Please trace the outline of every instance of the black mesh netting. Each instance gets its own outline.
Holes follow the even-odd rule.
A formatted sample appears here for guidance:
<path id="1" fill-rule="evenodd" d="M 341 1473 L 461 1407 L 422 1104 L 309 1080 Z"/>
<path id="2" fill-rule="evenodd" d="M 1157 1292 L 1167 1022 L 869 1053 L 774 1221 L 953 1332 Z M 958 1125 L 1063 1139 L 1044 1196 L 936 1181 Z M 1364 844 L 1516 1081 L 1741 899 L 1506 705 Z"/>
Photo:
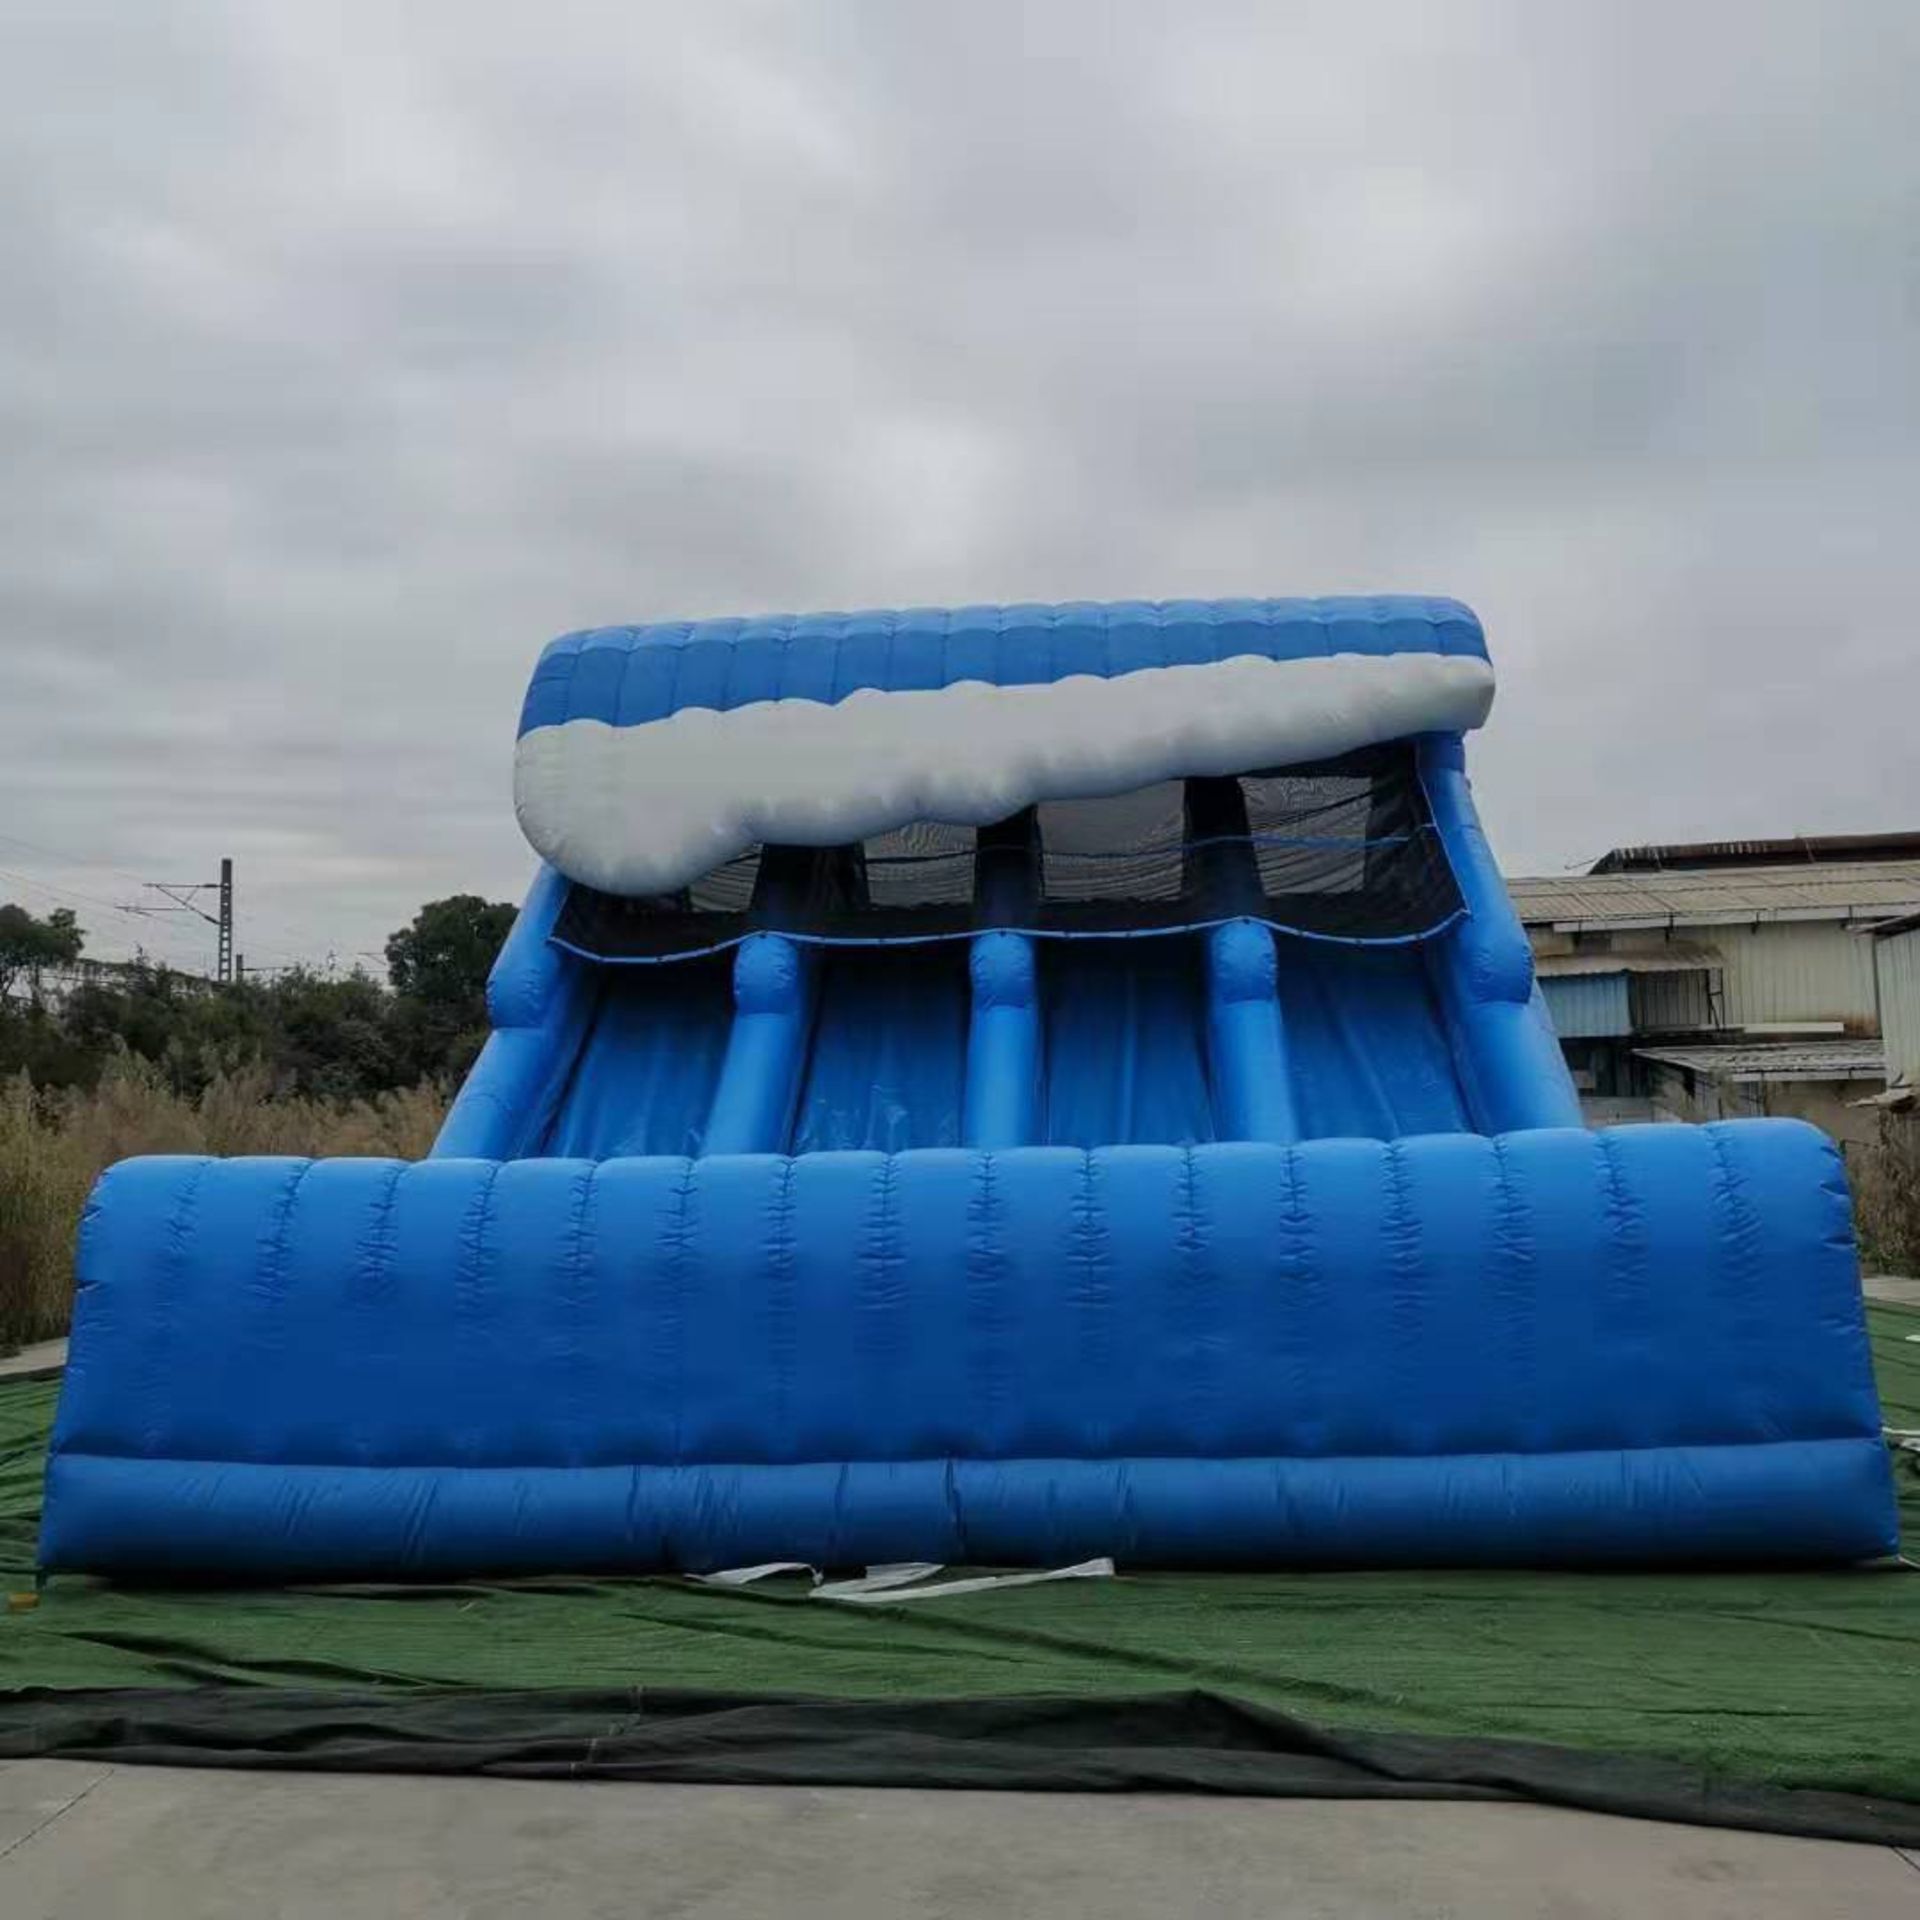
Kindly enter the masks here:
<path id="1" fill-rule="evenodd" d="M 917 822 L 853 845 L 828 848 L 757 846 L 673 894 L 625 898 L 574 885 L 553 936 L 574 950 L 606 960 L 649 960 L 713 949 L 760 929 L 828 939 L 879 941 L 949 937 L 997 925 L 1060 935 L 1166 930 L 1245 915 L 1300 934 L 1358 941 L 1403 940 L 1433 933 L 1461 911 L 1461 898 L 1424 800 L 1410 748 L 1399 744 L 1271 773 L 1165 782 L 1114 797 L 1044 803 L 984 829 Z"/>

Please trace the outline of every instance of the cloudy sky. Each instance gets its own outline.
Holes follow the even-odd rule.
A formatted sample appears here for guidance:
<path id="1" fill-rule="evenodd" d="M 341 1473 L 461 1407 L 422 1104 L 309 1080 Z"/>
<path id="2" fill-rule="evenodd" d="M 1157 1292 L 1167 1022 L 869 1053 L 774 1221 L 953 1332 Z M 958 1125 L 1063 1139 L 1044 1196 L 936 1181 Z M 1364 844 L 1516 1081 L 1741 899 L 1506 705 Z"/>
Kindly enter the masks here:
<path id="1" fill-rule="evenodd" d="M 192 879 L 236 858 L 243 948 L 256 963 L 366 954 L 423 899 L 459 888 L 517 897 L 530 865 L 509 807 L 512 723 L 538 644 L 565 628 L 648 617 L 958 600 L 1417 589 L 1467 597 L 1488 622 L 1503 692 L 1474 764 L 1495 842 L 1511 870 L 1552 870 L 1637 839 L 1920 826 L 1920 9 L 1910 0 L 1683 0 L 954 4 L 837 0 L 819 6 L 390 0 L 22 0 L 0 27 L 0 897 L 79 906 L 99 951 L 210 958 L 210 929 L 116 913 L 143 878 Z"/>

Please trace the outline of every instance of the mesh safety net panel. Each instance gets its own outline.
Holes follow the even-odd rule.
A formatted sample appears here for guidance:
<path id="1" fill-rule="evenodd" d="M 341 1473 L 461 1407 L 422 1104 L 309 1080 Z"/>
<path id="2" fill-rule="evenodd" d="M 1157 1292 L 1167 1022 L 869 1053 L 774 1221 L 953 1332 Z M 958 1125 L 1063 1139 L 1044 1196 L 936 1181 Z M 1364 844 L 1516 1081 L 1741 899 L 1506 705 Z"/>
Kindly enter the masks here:
<path id="1" fill-rule="evenodd" d="M 1288 932 L 1356 942 L 1405 941 L 1435 933 L 1462 912 L 1461 898 L 1405 742 L 1325 761 L 1235 777 L 1168 781 L 1116 796 L 1044 803 L 983 829 L 919 821 L 852 845 L 823 848 L 758 845 L 674 893 L 624 898 L 574 884 L 553 933 L 562 946 L 607 961 L 654 961 L 711 950 L 761 930 L 831 940 L 881 942 L 957 937 L 995 926 L 1060 936 L 1166 931 L 1247 916 Z"/>

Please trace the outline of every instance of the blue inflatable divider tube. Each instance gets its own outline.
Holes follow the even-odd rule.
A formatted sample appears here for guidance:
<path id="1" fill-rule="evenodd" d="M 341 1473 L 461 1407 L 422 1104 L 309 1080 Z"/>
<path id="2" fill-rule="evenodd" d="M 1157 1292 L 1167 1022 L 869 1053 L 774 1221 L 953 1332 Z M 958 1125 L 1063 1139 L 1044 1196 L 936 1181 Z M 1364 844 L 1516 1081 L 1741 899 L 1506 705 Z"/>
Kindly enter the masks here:
<path id="1" fill-rule="evenodd" d="M 1418 764 L 1428 801 L 1468 914 L 1427 945 L 1428 963 L 1443 1010 L 1457 1066 L 1480 1130 L 1490 1133 L 1584 1124 L 1575 1090 L 1543 1000 L 1535 983 L 1531 949 L 1480 826 L 1465 771 L 1464 748 L 1458 735 L 1426 735 L 1419 741 Z"/>
<path id="2" fill-rule="evenodd" d="M 975 937 L 970 950 L 971 1001 L 962 1136 L 970 1148 L 998 1149 L 1031 1144 L 1039 1137 L 1042 1035 L 1035 947 L 1029 935 L 996 929 Z"/>
<path id="3" fill-rule="evenodd" d="M 137 1159 L 105 1174 L 81 1228 L 73 1348 L 51 1448 L 41 1556 L 53 1570 L 302 1577 L 935 1560 L 1051 1564 L 1106 1553 L 1136 1565 L 1503 1564 L 1860 1560 L 1892 1551 L 1897 1531 L 1841 1170 L 1832 1142 L 1801 1122 L 1766 1119 L 1713 1125 L 1261 1144 L 479 1162 Z"/>
<path id="4" fill-rule="evenodd" d="M 1276 953 L 1272 934 L 1263 924 L 1234 920 L 1207 933 L 1208 1025 L 1210 1066 L 1217 1131 L 1219 1138 L 1287 1143 L 1299 1137 L 1277 990 Z"/>
<path id="5" fill-rule="evenodd" d="M 734 1016 L 706 1127 L 704 1151 L 710 1154 L 782 1152 L 788 1147 L 803 1083 L 819 995 L 819 957 L 814 949 L 779 934 L 763 932 L 749 936 L 735 951 L 733 969 Z M 765 849 L 754 885 L 754 909 L 776 921 L 807 885 L 812 853 L 801 847 Z"/>
<path id="6" fill-rule="evenodd" d="M 1210 927 L 1206 934 L 1208 1065 L 1217 1138 L 1288 1143 L 1299 1136 L 1277 988 L 1277 958 L 1272 931 L 1252 918 L 1238 918 Z M 1262 886 L 1251 846 L 1244 796 L 1237 780 L 1205 779 L 1186 783 L 1187 830 L 1198 892 L 1209 914 L 1242 915 L 1257 911 Z"/>
<path id="7" fill-rule="evenodd" d="M 788 1144 L 803 1077 L 818 993 L 818 956 L 816 950 L 776 934 L 756 933 L 738 947 L 734 962 L 734 1017 L 706 1129 L 705 1151 L 710 1154 L 782 1152 Z"/>
<path id="8" fill-rule="evenodd" d="M 975 864 L 978 912 L 992 929 L 974 937 L 969 956 L 971 992 L 962 1137 L 968 1147 L 996 1149 L 1032 1144 L 1040 1138 L 1043 1043 L 1037 957 L 1032 936 L 1014 930 L 1030 907 L 1036 890 L 1038 851 L 1036 814 L 1031 810 L 983 831 Z"/>
<path id="9" fill-rule="evenodd" d="M 553 867 L 542 865 L 490 974 L 487 995 L 492 1032 L 456 1098 L 432 1149 L 433 1157 L 511 1158 L 539 1149 L 579 1049 L 594 1000 L 589 964 L 548 941 L 570 885 Z"/>

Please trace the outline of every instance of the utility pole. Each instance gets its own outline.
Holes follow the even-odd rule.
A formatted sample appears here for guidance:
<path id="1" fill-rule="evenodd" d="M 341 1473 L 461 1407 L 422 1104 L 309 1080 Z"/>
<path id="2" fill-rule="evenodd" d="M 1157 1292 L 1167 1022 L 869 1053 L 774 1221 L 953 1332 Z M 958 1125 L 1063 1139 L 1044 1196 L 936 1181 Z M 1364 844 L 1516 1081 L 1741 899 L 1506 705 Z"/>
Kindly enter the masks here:
<path id="1" fill-rule="evenodd" d="M 236 978 L 236 960 L 234 950 L 234 898 L 233 863 L 230 857 L 222 859 L 217 880 L 195 883 L 143 882 L 149 890 L 160 895 L 168 904 L 129 902 L 126 910 L 140 914 L 190 913 L 215 927 L 217 939 L 216 956 L 216 978 L 219 984 L 232 985 Z M 216 896 L 216 912 L 209 912 L 198 897 L 210 893 Z"/>
<path id="2" fill-rule="evenodd" d="M 235 967 L 233 905 L 233 861 L 223 856 L 219 868 L 217 935 L 217 977 L 221 984 L 233 985 L 236 976 Z"/>

